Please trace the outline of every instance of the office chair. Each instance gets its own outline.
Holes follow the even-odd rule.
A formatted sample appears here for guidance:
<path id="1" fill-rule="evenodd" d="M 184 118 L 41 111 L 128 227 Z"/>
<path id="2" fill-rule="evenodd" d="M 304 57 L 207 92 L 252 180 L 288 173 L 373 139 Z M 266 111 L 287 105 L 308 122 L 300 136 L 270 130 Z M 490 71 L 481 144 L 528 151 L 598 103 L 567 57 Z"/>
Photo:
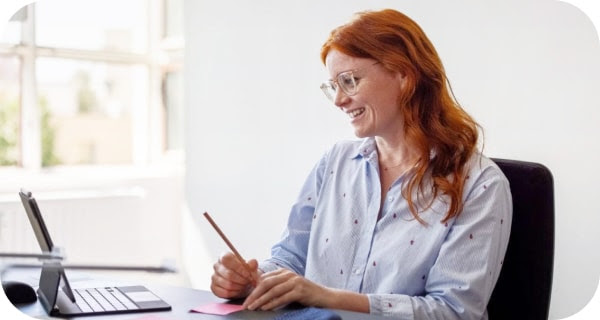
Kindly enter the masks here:
<path id="1" fill-rule="evenodd" d="M 489 320 L 519 319 L 536 320 L 548 320 L 552 283 L 554 252 L 554 201 L 553 180 L 551 172 L 542 164 L 521 161 L 501 159 L 492 159 L 501 169 L 509 181 L 513 200 L 513 215 L 509 242 L 502 269 L 488 305 Z"/>

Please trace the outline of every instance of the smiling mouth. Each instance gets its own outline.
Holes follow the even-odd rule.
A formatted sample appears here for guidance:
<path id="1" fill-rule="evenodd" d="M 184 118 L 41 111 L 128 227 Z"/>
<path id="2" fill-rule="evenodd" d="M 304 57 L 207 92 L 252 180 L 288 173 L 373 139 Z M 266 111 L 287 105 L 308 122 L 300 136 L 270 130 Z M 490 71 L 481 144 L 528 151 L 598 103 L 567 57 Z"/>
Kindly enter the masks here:
<path id="1" fill-rule="evenodd" d="M 364 113 L 365 112 L 365 108 L 358 108 L 360 109 L 356 109 L 347 113 L 352 119 Z"/>

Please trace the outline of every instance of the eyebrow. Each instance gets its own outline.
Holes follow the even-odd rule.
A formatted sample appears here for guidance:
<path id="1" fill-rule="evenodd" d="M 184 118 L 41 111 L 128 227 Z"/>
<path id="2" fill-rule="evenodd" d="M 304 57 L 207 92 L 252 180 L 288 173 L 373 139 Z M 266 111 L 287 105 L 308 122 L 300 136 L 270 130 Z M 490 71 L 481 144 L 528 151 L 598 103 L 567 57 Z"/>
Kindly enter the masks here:
<path id="1" fill-rule="evenodd" d="M 365 67 L 361 67 L 361 68 L 348 69 L 343 71 L 338 72 L 335 76 L 335 78 L 339 77 L 339 75 L 345 73 L 350 72 L 357 71 L 364 68 Z"/>
<path id="2" fill-rule="evenodd" d="M 376 62 L 366 66 L 363 66 L 358 68 L 350 69 L 346 69 L 348 70 L 338 72 L 335 76 L 335 78 L 336 80 L 338 76 L 339 77 L 340 74 L 348 72 L 358 71 L 365 68 L 373 66 L 380 63 L 381 62 L 377 61 Z M 332 80 L 334 79 L 330 79 L 328 80 Z"/>

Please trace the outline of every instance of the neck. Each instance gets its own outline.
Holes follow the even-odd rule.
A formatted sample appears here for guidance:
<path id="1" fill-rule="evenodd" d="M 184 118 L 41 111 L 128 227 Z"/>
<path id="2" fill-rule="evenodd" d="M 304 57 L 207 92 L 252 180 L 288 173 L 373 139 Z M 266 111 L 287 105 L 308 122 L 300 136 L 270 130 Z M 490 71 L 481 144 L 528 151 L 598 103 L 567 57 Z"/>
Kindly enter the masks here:
<path id="1" fill-rule="evenodd" d="M 375 137 L 378 153 L 380 166 L 387 168 L 409 166 L 413 165 L 417 158 L 415 151 L 416 149 L 411 147 L 406 141 L 405 139 L 394 139 L 392 140 L 379 137 Z"/>

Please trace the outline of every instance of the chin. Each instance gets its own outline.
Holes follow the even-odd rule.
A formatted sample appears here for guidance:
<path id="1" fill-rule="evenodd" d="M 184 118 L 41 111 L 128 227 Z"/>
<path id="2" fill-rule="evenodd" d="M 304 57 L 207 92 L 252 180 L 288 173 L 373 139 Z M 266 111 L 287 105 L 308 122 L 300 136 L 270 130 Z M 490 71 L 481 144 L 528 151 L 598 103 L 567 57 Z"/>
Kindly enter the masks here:
<path id="1" fill-rule="evenodd" d="M 354 133 L 356 137 L 361 138 L 366 138 L 372 136 L 372 135 L 367 132 L 364 131 L 357 128 L 355 128 Z"/>

